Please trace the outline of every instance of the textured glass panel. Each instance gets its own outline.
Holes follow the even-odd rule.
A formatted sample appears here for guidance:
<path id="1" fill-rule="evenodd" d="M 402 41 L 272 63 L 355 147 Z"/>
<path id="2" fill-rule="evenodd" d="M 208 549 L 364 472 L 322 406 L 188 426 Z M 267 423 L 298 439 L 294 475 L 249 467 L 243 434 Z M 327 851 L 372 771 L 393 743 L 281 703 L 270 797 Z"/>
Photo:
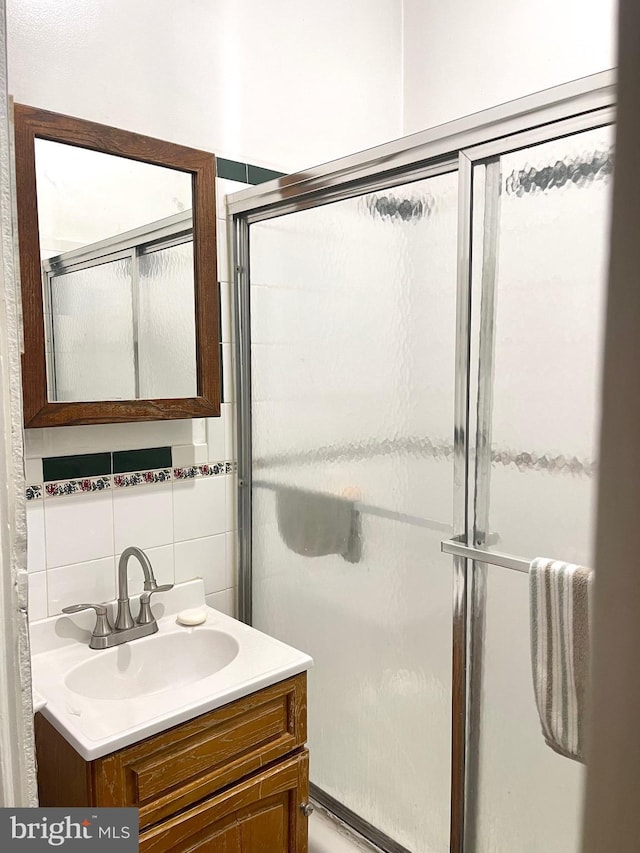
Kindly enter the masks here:
<path id="1" fill-rule="evenodd" d="M 51 278 L 52 344 L 55 362 L 55 395 L 50 391 L 50 399 L 59 401 L 108 400 L 130 399 L 135 397 L 135 383 L 132 304 L 131 260 L 127 258 Z M 49 345 L 48 359 L 51 368 L 51 345 Z"/>
<path id="2" fill-rule="evenodd" d="M 142 255 L 139 259 L 139 330 L 138 349 L 140 384 L 140 397 L 148 398 L 193 397 L 197 392 L 195 341 L 195 307 L 193 243 L 187 242 L 179 245 Z"/>
<path id="3" fill-rule="evenodd" d="M 474 749 L 479 751 L 479 772 L 476 778 L 473 774 L 474 758 L 469 761 L 472 777 L 474 808 L 469 810 L 470 835 L 467 840 L 468 849 L 483 853 L 503 853 L 510 850 L 519 853 L 579 853 L 581 810 L 585 767 L 556 753 L 544 742 L 537 713 L 531 675 L 528 580 L 525 574 L 489 566 L 487 570 L 486 598 L 482 639 L 482 671 L 480 692 L 473 697 L 476 708 L 480 707 L 480 727 L 473 735 Z"/>
<path id="4" fill-rule="evenodd" d="M 541 555 L 591 565 L 597 440 L 599 420 L 599 384 L 612 166 L 612 130 L 605 127 L 502 156 L 498 241 L 489 513 L 489 547 L 528 559 Z M 553 753 L 543 739 L 532 686 L 527 575 L 494 567 L 477 567 L 474 619 L 474 682 L 472 694 L 469 767 L 469 848 L 484 853 L 516 850 L 520 853 L 571 853 L 580 849 L 580 813 L 584 776 L 583 766 Z"/>
<path id="5" fill-rule="evenodd" d="M 528 557 L 543 555 L 590 564 L 592 560 L 592 516 L 595 493 L 595 468 L 600 411 L 598 401 L 606 274 L 613 131 L 604 127 L 501 157 L 503 182 L 499 236 L 493 404 L 490 532 L 498 535 L 495 548 Z"/>
<path id="6" fill-rule="evenodd" d="M 253 604 L 255 626 L 311 653 L 316 664 L 309 674 L 309 740 L 312 752 L 311 779 L 319 787 L 398 842 L 419 853 L 449 849 L 451 669 L 451 559 L 440 553 L 439 542 L 451 534 L 456 262 L 457 174 L 450 174 L 251 225 L 251 276 L 253 459 Z"/>

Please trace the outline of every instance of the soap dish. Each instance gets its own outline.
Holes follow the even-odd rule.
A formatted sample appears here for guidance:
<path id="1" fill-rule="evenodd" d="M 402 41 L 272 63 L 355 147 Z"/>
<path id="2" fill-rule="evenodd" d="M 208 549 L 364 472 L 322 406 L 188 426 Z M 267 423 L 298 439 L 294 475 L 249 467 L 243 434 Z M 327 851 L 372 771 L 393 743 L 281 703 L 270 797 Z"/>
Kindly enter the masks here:
<path id="1" fill-rule="evenodd" d="M 181 610 L 177 615 L 176 619 L 179 624 L 187 626 L 194 626 L 204 623 L 207 619 L 207 613 L 205 607 L 200 607 L 196 608 Z"/>

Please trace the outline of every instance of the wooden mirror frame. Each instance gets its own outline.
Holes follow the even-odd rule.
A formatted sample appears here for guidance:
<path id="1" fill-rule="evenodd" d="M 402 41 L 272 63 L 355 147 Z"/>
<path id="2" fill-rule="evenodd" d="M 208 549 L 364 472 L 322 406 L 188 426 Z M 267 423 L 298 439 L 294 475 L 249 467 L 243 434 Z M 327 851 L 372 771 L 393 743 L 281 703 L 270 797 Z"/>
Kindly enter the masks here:
<path id="1" fill-rule="evenodd" d="M 216 245 L 215 158 L 213 154 L 96 123 L 14 103 L 16 187 L 19 249 L 25 350 L 22 362 L 24 413 L 25 428 L 220 416 L 220 357 Z M 197 397 L 111 401 L 52 402 L 48 399 L 42 281 L 35 165 L 35 138 L 40 138 L 190 173 L 192 179 Z"/>

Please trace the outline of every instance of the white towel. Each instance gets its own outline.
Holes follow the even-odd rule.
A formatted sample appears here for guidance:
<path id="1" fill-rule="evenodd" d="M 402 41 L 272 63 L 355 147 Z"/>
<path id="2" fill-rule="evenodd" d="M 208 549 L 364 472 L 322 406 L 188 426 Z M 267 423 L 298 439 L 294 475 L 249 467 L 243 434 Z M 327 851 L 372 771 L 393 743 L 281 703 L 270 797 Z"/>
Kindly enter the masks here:
<path id="1" fill-rule="evenodd" d="M 593 578 L 593 570 L 580 566 L 544 558 L 536 558 L 530 565 L 530 609 L 532 669 L 535 695 L 543 734 L 548 745 L 558 753 L 585 763 L 585 736 L 590 664 L 590 620 Z"/>

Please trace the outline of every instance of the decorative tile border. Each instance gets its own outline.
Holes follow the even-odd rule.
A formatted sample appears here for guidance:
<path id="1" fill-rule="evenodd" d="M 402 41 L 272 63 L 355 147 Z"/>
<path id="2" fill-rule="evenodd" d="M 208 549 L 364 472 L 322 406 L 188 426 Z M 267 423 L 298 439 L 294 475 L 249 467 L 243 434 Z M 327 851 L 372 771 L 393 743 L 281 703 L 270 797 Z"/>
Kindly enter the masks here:
<path id="1" fill-rule="evenodd" d="M 230 462 L 218 462 L 216 463 L 211 463 L 178 468 L 173 468 L 173 477 L 177 480 L 184 480 L 209 476 L 216 476 L 233 473 L 234 469 L 234 463 Z"/>
<path id="2" fill-rule="evenodd" d="M 70 480 L 45 483 L 45 495 L 47 498 L 84 493 L 89 493 L 110 490 L 112 485 L 111 480 L 111 476 L 99 476 L 101 477 L 87 478 L 76 480 Z"/>
<path id="3" fill-rule="evenodd" d="M 170 469 L 170 467 L 102 476 L 65 480 L 28 485 L 25 490 L 26 501 L 32 501 L 44 498 L 53 498 L 76 494 L 85 494 L 109 490 L 169 483 L 173 480 L 185 480 L 204 477 L 219 476 L 234 473 L 237 469 L 237 462 L 223 461 Z"/>
<path id="4" fill-rule="evenodd" d="M 168 467 L 163 469 L 135 472 L 119 474 L 114 474 L 113 481 L 115 488 L 122 488 L 153 484 L 171 481 L 172 477 L 171 471 Z"/>

